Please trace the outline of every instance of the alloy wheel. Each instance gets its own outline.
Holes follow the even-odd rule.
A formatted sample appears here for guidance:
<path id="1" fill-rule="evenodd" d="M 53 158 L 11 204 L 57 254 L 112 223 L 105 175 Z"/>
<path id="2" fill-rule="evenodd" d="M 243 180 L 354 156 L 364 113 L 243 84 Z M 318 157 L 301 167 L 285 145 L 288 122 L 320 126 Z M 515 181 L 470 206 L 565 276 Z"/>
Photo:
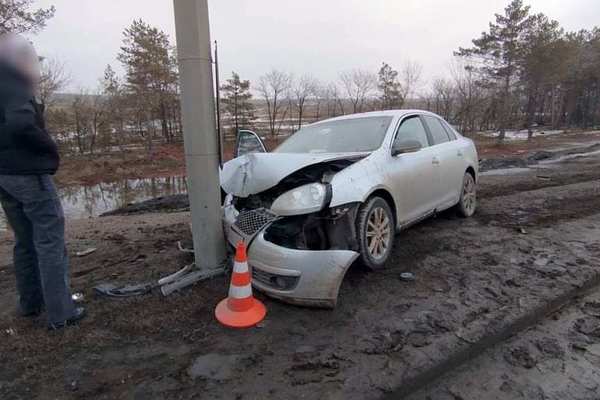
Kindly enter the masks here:
<path id="1" fill-rule="evenodd" d="M 470 174 L 466 174 L 463 186 L 462 200 L 464 209 L 467 215 L 471 215 L 474 213 L 476 206 L 476 186 L 472 176 Z"/>
<path id="2" fill-rule="evenodd" d="M 377 260 L 379 260 L 386 256 L 387 251 L 390 246 L 391 236 L 391 222 L 385 211 L 382 207 L 374 207 L 372 210 L 368 218 L 366 234 L 368 249 L 370 256 Z"/>

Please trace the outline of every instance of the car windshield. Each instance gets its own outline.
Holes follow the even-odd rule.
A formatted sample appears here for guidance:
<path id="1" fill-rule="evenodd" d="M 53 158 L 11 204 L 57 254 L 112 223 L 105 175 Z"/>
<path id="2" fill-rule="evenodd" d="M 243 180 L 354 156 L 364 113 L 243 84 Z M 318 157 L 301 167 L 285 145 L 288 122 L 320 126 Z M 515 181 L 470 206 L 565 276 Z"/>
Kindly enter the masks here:
<path id="1" fill-rule="evenodd" d="M 393 117 L 389 116 L 381 116 L 379 117 L 366 117 L 338 120 L 319 123 L 302 128 L 290 137 L 273 151 L 279 153 L 333 153 L 366 152 L 374 151 L 380 147 Z"/>

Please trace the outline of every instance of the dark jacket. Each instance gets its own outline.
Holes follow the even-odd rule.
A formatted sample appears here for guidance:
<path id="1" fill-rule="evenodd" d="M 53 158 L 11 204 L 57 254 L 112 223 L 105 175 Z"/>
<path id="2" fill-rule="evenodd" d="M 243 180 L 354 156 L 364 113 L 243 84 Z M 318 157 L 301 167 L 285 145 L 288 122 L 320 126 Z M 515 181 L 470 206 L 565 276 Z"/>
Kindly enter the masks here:
<path id="1" fill-rule="evenodd" d="M 33 175 L 54 174 L 59 167 L 59 156 L 57 146 L 46 130 L 43 115 L 43 107 L 38 104 L 25 77 L 12 67 L 0 62 L 0 174 L 9 175 Z"/>

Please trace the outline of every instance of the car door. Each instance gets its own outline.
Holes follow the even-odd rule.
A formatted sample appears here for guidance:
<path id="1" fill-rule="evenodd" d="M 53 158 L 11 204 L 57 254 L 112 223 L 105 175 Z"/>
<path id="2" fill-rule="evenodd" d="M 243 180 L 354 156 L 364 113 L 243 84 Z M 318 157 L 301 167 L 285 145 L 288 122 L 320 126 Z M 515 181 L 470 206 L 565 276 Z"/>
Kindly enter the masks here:
<path id="1" fill-rule="evenodd" d="M 404 118 L 396 132 L 392 148 L 399 143 L 407 141 L 418 141 L 423 146 L 417 151 L 395 155 L 390 153 L 389 171 L 392 191 L 396 202 L 399 225 L 405 225 L 426 216 L 436 208 L 436 188 L 439 184 L 439 169 L 435 164 L 435 158 L 426 129 L 418 115 L 413 115 Z"/>
<path id="2" fill-rule="evenodd" d="M 459 199 L 463 176 L 465 171 L 463 167 L 462 153 L 457 144 L 456 136 L 450 134 L 443 125 L 443 121 L 438 117 L 427 115 L 423 115 L 422 117 L 430 134 L 433 144 L 432 148 L 438 161 L 438 165 L 440 173 L 440 184 L 437 190 L 437 197 L 436 208 L 439 210 L 447 208 L 455 204 Z"/>
<path id="3" fill-rule="evenodd" d="M 266 148 L 262 140 L 259 135 L 252 131 L 248 130 L 240 130 L 238 134 L 235 147 L 233 157 L 236 158 L 243 155 L 251 153 L 263 153 L 267 152 Z"/>

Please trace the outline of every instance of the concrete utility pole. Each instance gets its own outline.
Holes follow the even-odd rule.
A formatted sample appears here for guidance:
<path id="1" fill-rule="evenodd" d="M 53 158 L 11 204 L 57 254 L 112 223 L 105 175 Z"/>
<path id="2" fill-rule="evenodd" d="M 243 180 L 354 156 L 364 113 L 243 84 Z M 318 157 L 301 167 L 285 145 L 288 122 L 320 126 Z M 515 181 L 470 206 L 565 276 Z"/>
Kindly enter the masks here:
<path id="1" fill-rule="evenodd" d="M 211 47 L 208 8 L 207 0 L 174 0 L 177 44 L 181 84 L 181 101 L 188 188 L 192 218 L 192 226 L 196 267 L 205 272 L 220 267 L 225 259 L 225 246 L 222 228 L 221 213 L 221 200 L 219 174 L 219 156 L 215 122 L 215 110 L 211 55 Z"/>

